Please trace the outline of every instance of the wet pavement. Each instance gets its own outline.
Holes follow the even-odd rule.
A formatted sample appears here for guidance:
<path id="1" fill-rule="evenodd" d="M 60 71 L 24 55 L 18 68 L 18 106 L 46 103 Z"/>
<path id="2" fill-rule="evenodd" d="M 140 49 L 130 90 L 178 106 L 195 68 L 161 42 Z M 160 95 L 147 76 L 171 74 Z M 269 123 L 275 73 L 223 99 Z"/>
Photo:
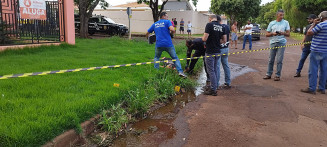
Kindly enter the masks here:
<path id="1" fill-rule="evenodd" d="M 174 123 L 181 109 L 182 109 L 189 103 L 197 100 L 197 96 L 203 92 L 202 88 L 206 82 L 206 76 L 203 68 L 197 80 L 198 84 L 195 91 L 191 91 L 187 92 L 174 96 L 170 102 L 166 105 L 152 112 L 147 118 L 129 126 L 126 133 L 120 136 L 114 141 L 112 146 L 117 147 L 125 146 L 129 147 L 148 146 L 180 146 L 184 144 L 187 136 L 185 132 L 179 135 L 175 133 L 177 133 L 175 126 L 177 124 L 183 124 L 181 123 Z M 255 70 L 243 65 L 229 63 L 231 71 L 231 79 L 246 73 L 255 71 Z M 224 77 L 223 70 L 221 67 L 221 76 L 220 83 L 224 83 Z M 183 128 L 187 130 L 187 126 L 180 126 L 177 128 Z M 173 141 L 175 137 L 177 138 L 181 138 L 181 139 Z M 176 137 L 177 136 L 183 136 L 181 137 Z"/>

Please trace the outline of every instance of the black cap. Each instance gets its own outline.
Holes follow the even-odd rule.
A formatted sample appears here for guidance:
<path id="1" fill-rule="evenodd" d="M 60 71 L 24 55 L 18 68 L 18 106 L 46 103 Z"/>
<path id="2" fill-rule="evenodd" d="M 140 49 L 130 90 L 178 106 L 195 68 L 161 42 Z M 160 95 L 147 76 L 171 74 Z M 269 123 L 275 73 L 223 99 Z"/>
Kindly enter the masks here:
<path id="1" fill-rule="evenodd" d="M 318 17 L 314 14 L 310 14 L 307 18 L 308 19 L 316 19 Z"/>

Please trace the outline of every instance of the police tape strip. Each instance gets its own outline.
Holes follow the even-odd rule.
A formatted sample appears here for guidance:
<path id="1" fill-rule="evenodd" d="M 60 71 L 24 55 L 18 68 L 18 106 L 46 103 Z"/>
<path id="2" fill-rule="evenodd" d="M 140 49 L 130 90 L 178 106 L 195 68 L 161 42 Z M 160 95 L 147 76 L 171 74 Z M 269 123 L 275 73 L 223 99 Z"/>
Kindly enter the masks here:
<path id="1" fill-rule="evenodd" d="M 293 34 L 293 33 L 289 36 L 305 36 L 302 34 Z M 190 28 L 201 30 L 206 30 L 202 28 L 193 27 Z M 266 35 L 266 33 L 250 33 L 253 34 Z M 239 32 L 236 34 L 245 34 L 245 32 Z M 230 33 L 232 33 L 231 31 Z"/>
<path id="2" fill-rule="evenodd" d="M 139 63 L 126 64 L 118 65 L 105 66 L 95 67 L 84 68 L 72 69 L 62 70 L 50 71 L 38 72 L 30 73 L 16 74 L 6 75 L 0 76 L 0 80 L 3 79 L 15 78 L 19 78 L 33 76 L 38 76 L 45 75 L 56 74 L 72 72 L 87 71 L 101 69 L 113 68 L 126 67 L 132 66 L 145 65 L 157 63 L 162 63 L 166 62 L 166 63 L 170 60 L 164 60 L 160 61 L 147 62 Z M 260 49 L 254 50 L 244 51 L 234 52 L 226 54 L 221 54 L 210 56 L 204 56 L 207 57 L 223 56 L 230 55 L 234 55 L 238 54 L 249 53 L 259 51 L 269 50 L 274 49 L 278 49 L 278 48 L 294 46 L 305 44 L 309 44 L 312 42 L 302 42 L 304 43 L 299 43 L 282 46 L 277 47 Z M 190 58 L 178 59 L 181 61 L 185 60 L 200 59 L 205 57 L 203 56 L 199 56 L 201 57 L 194 57 Z M 175 59 L 171 60 L 174 61 L 178 61 Z"/>

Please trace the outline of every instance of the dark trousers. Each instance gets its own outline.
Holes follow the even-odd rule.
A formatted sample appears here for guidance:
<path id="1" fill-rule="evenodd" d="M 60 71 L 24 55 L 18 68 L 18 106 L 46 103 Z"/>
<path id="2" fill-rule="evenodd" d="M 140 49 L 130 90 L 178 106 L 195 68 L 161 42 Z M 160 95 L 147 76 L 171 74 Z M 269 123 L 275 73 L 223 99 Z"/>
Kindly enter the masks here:
<path id="1" fill-rule="evenodd" d="M 196 64 L 198 60 L 199 59 L 192 59 L 189 67 L 189 73 L 192 73 Z M 205 51 L 201 51 L 195 50 L 195 52 L 192 57 L 196 57 L 205 56 Z M 211 81 L 209 79 L 209 75 L 207 71 L 205 60 L 205 58 L 203 58 L 205 71 L 206 72 L 207 80 L 207 81 Z"/>
<path id="2" fill-rule="evenodd" d="M 303 50 L 302 51 L 301 60 L 300 58 L 299 64 L 297 69 L 297 73 L 301 73 L 301 71 L 305 62 L 305 61 L 309 55 L 311 51 L 310 50 L 310 46 L 304 46 Z"/>

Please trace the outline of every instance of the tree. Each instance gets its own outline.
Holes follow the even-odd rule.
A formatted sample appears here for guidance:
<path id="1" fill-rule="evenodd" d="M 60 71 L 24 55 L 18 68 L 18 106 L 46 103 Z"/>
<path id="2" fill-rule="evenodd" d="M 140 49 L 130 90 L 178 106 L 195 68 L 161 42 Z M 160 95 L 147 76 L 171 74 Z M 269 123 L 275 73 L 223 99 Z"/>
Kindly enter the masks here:
<path id="1" fill-rule="evenodd" d="M 307 13 L 319 15 L 322 11 L 327 11 L 327 4 L 326 0 L 295 0 L 295 4 L 298 9 L 299 10 L 303 11 Z"/>
<path id="2" fill-rule="evenodd" d="M 80 37 L 83 38 L 87 38 L 88 36 L 88 23 L 89 19 L 92 15 L 93 12 L 95 8 L 98 4 L 102 7 L 101 8 L 105 9 L 110 5 L 104 0 L 74 0 L 75 5 L 77 5 L 79 9 L 80 25 Z"/>
<path id="3" fill-rule="evenodd" d="M 306 19 L 305 19 L 308 15 L 308 13 L 301 11 L 298 9 L 295 3 L 296 0 L 284 0 L 283 4 L 282 5 L 285 12 L 284 18 L 289 21 L 291 27 L 294 28 L 300 28 L 300 32 L 303 33 L 303 27 L 307 25 L 308 24 Z"/>
<path id="4" fill-rule="evenodd" d="M 224 14 L 229 17 L 232 22 L 234 21 L 238 21 L 239 22 L 239 26 L 243 24 L 250 18 L 254 18 L 258 16 L 260 7 L 261 0 L 212 0 L 211 3 L 211 11 L 212 11 L 216 14 Z"/>
<path id="5" fill-rule="evenodd" d="M 274 2 L 269 2 L 271 3 L 267 3 L 264 5 L 260 6 L 260 9 L 258 17 L 255 20 L 255 22 L 260 25 L 261 28 L 267 28 L 268 24 L 274 19 L 275 19 L 276 15 L 275 17 L 276 14 L 274 10 Z"/>
<path id="6" fill-rule="evenodd" d="M 153 19 L 154 23 L 155 22 L 159 20 L 160 13 L 161 14 L 164 9 L 165 4 L 170 0 L 164 0 L 161 6 L 159 6 L 159 0 L 137 0 L 138 3 L 142 3 L 143 2 L 147 4 L 148 4 L 152 11 Z M 193 0 L 193 5 L 196 7 L 198 0 Z M 177 0 L 179 1 L 181 0 Z"/>

